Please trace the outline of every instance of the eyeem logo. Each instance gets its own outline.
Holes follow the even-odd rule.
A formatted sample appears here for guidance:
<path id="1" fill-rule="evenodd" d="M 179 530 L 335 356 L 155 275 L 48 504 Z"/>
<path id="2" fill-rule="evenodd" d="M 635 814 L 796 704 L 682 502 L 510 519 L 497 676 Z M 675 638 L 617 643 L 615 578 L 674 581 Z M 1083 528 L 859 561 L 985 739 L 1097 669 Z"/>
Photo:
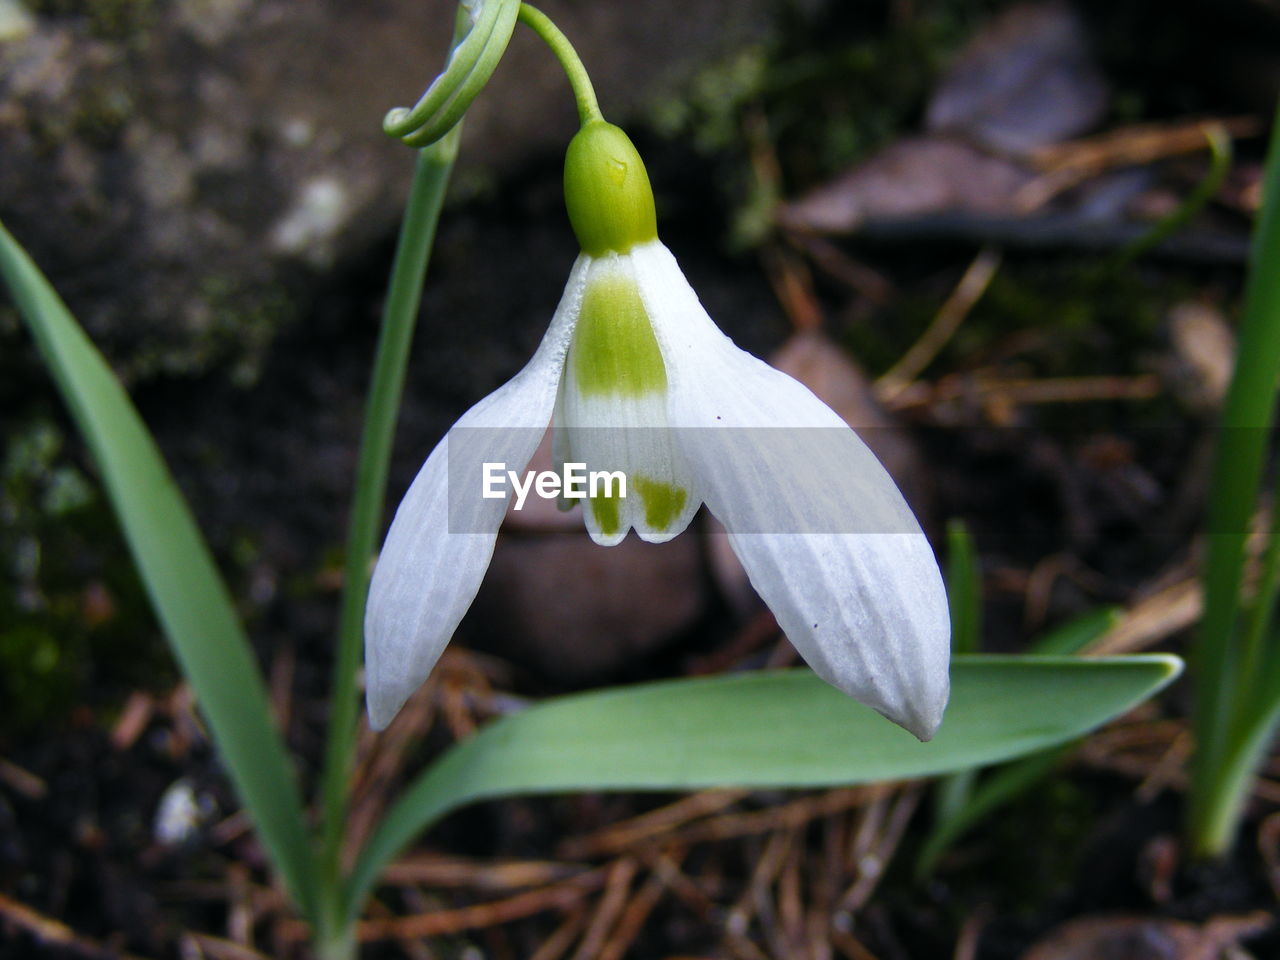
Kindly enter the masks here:
<path id="1" fill-rule="evenodd" d="M 544 499 L 564 498 L 570 499 L 626 497 L 626 475 L 621 471 L 586 471 L 586 463 L 563 463 L 561 474 L 554 471 L 526 471 L 522 481 L 516 471 L 507 470 L 505 462 L 485 462 L 482 466 L 482 498 L 487 499 L 500 499 L 507 496 L 506 486 L 508 482 L 515 495 L 514 510 L 521 510 L 531 490 Z"/>

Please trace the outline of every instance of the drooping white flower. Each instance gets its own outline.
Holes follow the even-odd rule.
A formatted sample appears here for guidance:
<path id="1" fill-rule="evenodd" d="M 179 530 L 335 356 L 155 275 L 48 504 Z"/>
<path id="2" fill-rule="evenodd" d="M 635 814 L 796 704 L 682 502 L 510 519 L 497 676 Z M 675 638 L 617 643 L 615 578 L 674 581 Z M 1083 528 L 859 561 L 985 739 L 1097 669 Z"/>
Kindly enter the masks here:
<path id="1" fill-rule="evenodd" d="M 657 239 L 652 197 L 642 162 L 624 132 L 606 123 L 591 123 L 574 138 L 566 163 L 566 201 L 582 249 L 546 336 L 525 369 L 466 413 L 432 452 L 397 511 L 371 582 L 365 628 L 369 716 L 374 728 L 383 728 L 428 675 L 473 599 L 491 557 L 508 498 L 483 498 L 479 470 L 487 462 L 523 472 L 550 421 L 556 460 L 584 463 L 588 471 L 620 471 L 627 479 L 627 496 L 598 495 L 583 501 L 586 527 L 597 544 L 615 544 L 632 529 L 644 540 L 661 542 L 683 531 L 703 502 L 722 523 L 751 581 L 803 658 L 823 679 L 926 740 L 937 730 L 948 695 L 949 619 L 944 587 L 930 546 L 889 475 L 853 431 L 803 385 L 736 347 L 712 322 L 666 247 Z"/>

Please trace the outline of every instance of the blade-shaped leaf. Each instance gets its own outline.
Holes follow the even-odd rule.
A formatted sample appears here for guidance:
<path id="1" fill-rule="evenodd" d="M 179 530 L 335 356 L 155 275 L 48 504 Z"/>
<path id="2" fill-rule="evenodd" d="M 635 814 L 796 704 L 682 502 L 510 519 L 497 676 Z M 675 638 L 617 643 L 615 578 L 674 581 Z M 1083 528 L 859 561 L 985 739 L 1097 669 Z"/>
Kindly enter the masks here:
<path id="1" fill-rule="evenodd" d="M 383 866 L 426 826 L 464 803 L 488 797 L 585 789 L 688 789 L 715 786 L 822 786 L 929 776 L 984 765 L 1041 750 L 1083 734 L 1160 689 L 1181 671 L 1181 661 L 1167 654 L 1099 659 L 970 656 L 953 660 L 951 703 L 937 736 L 926 744 L 803 670 L 759 672 L 657 683 L 559 698 L 499 720 L 451 750 L 414 782 L 390 812 L 362 855 L 352 878 L 348 906 L 355 912 Z"/>
<path id="2" fill-rule="evenodd" d="M 953 654 L 971 654 L 981 652 L 982 624 L 982 587 L 979 561 L 974 540 L 965 523 L 958 518 L 950 521 L 947 527 L 947 568 L 946 579 Z M 941 821 L 963 806 L 968 800 L 977 770 L 970 768 L 940 779 L 934 790 L 935 819 Z"/>
<path id="3" fill-rule="evenodd" d="M 298 790 L 283 743 L 270 717 L 265 687 L 233 605 L 193 518 L 155 444 L 120 383 L 44 277 L 11 235 L 0 225 L 0 271 L 95 460 L 130 549 L 159 620 L 209 724 L 221 756 L 263 842 L 300 907 L 309 914 L 315 903 L 314 874 Z"/>
<path id="4" fill-rule="evenodd" d="M 1114 606 L 1096 609 L 1081 615 L 1044 634 L 1030 645 L 1028 652 L 1039 655 L 1066 655 L 1079 653 L 1100 639 L 1120 622 L 1123 616 L 1123 609 Z"/>
<path id="5" fill-rule="evenodd" d="M 952 631 L 952 651 L 956 654 L 978 653 L 981 646 L 982 620 L 982 599 L 981 576 L 978 557 L 972 536 L 963 521 L 953 520 L 947 526 L 948 555 L 946 580 Z"/>
<path id="6" fill-rule="evenodd" d="M 927 838 L 917 858 L 916 875 L 921 879 L 927 877 L 941 856 L 960 836 L 997 810 L 1014 800 L 1052 772 L 1072 748 L 1067 746 L 1052 748 L 1029 755 L 1002 766 L 986 775 L 972 787 L 962 803 L 937 821 Z"/>
<path id="7" fill-rule="evenodd" d="M 989 774 L 974 788 L 979 770 L 975 768 L 952 775 L 939 783 L 935 821 L 918 857 L 916 869 L 918 878 L 927 876 L 939 858 L 956 839 L 997 809 L 1010 802 L 1049 773 L 1070 748 L 1057 747 L 1026 756 Z M 1059 627 L 1035 641 L 1030 648 L 1035 655 L 1066 655 L 1075 653 L 1099 639 L 1119 621 L 1122 612 L 1117 608 L 1109 607 L 1087 613 Z"/>

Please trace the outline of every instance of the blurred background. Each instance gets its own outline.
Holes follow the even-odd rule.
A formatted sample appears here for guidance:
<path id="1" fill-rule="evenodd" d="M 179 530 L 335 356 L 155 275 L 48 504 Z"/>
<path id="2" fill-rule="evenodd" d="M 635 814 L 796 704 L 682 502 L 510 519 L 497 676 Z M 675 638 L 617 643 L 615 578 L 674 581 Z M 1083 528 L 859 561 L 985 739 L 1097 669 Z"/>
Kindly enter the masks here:
<path id="1" fill-rule="evenodd" d="M 981 558 L 985 650 L 1020 651 L 1058 625 L 1115 608 L 1102 650 L 1180 649 L 1199 611 L 1194 568 L 1214 421 L 1232 366 L 1233 332 L 1266 139 L 1280 86 L 1280 8 L 1272 0 L 1008 2 L 997 0 L 636 0 L 626 3 L 544 0 L 592 73 L 605 115 L 631 132 L 654 180 L 661 231 L 711 314 L 738 343 L 800 378 L 862 432 L 907 492 L 942 556 L 946 523 L 964 521 Z M 0 219 L 35 258 L 127 385 L 193 506 L 246 615 L 305 780 L 319 763 L 347 501 L 381 300 L 414 157 L 378 127 L 387 108 L 415 101 L 444 60 L 453 7 L 439 0 L 0 0 Z M 1262 779 L 1236 860 L 1207 869 L 1183 864 L 1175 841 L 1186 751 L 1185 691 L 1180 688 L 1089 741 L 952 849 L 923 883 L 911 871 L 928 819 L 928 792 L 918 783 L 815 793 L 586 796 L 486 804 L 451 817 L 393 872 L 377 911 L 390 918 L 368 945 L 368 957 L 1121 958 L 1280 957 L 1273 921 L 1280 884 L 1280 782 Z M 300 936 L 274 891 L 155 624 L 89 460 L 11 306 L 0 300 L 0 957 L 301 957 Z M 398 777 L 487 719 L 534 698 L 594 685 L 793 662 L 795 657 L 709 522 L 667 545 L 591 546 L 574 515 L 511 517 L 479 599 L 434 678 L 362 764 L 354 830 L 366 829 Z M 451 422 L 524 365 L 546 327 L 578 250 L 563 211 L 560 164 L 577 116 L 556 61 L 523 28 L 465 122 L 463 146 L 431 265 L 397 441 L 392 504 Z"/>

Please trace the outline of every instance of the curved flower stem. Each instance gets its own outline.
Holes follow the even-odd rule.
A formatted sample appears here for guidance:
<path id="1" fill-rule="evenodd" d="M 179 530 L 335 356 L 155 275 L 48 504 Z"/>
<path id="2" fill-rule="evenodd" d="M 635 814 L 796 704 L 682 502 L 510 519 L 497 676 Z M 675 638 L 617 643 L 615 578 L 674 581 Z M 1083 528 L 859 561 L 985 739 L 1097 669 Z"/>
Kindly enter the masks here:
<path id="1" fill-rule="evenodd" d="M 335 896 L 342 885 L 340 857 L 349 792 L 349 784 L 359 700 L 355 677 L 360 663 L 364 612 L 371 562 L 383 517 L 386 481 L 398 411 L 423 282 L 448 181 L 457 151 L 461 127 L 456 127 L 440 141 L 419 152 L 413 184 L 399 238 L 376 352 L 354 489 L 344 571 L 344 584 L 331 696 L 329 737 L 321 786 L 323 810 L 321 860 L 325 890 Z"/>
<path id="2" fill-rule="evenodd" d="M 1200 129 L 1206 140 L 1210 155 L 1210 169 L 1186 198 L 1171 212 L 1155 223 L 1150 229 L 1120 250 L 1103 264 L 1103 272 L 1116 272 L 1128 266 L 1135 260 L 1143 256 L 1180 231 L 1215 197 L 1232 168 L 1233 152 L 1231 137 L 1222 123 L 1208 123 Z"/>
<path id="3" fill-rule="evenodd" d="M 543 12 L 526 3 L 522 3 L 518 15 L 519 21 L 532 29 L 550 48 L 560 62 L 567 76 L 574 93 L 581 125 L 604 120 L 590 78 L 580 58 L 567 38 Z"/>

